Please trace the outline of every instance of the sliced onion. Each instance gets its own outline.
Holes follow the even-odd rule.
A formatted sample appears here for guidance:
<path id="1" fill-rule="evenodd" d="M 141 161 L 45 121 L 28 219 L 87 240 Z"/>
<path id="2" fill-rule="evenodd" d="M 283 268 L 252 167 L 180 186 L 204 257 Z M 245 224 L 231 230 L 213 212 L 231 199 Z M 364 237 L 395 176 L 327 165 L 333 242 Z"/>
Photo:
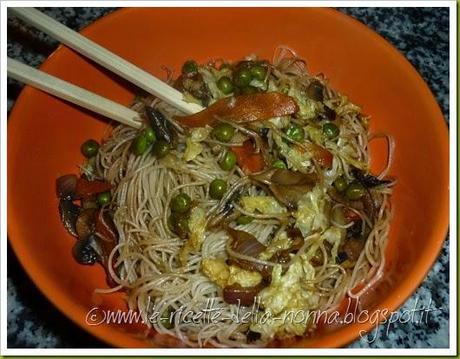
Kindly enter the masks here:
<path id="1" fill-rule="evenodd" d="M 227 231 L 232 238 L 231 245 L 226 248 L 229 253 L 231 263 L 249 271 L 258 271 L 265 279 L 269 279 L 271 276 L 271 272 L 272 268 L 262 263 L 258 258 L 259 254 L 267 248 L 252 235 L 246 232 L 233 229 L 234 228 L 227 227 Z M 249 260 L 254 257 L 254 261 Z"/>
<path id="2" fill-rule="evenodd" d="M 244 255 L 253 257 L 257 258 L 260 253 L 264 251 L 267 248 L 262 244 L 252 235 L 244 231 L 240 231 L 229 227 L 226 231 L 229 233 L 233 240 L 232 244 L 232 248 L 237 252 Z"/>
<path id="3" fill-rule="evenodd" d="M 78 179 L 76 175 L 72 174 L 68 174 L 70 175 L 66 175 L 59 177 L 56 181 L 56 193 L 59 198 L 66 199 L 75 199 L 75 193 L 77 182 Z"/>

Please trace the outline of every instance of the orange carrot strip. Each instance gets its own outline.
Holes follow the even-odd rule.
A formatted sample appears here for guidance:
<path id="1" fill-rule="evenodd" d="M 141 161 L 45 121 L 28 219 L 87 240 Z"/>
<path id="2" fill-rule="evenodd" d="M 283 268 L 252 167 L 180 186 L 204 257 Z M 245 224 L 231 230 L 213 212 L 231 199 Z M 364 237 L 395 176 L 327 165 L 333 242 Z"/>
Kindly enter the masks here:
<path id="1" fill-rule="evenodd" d="M 242 168 L 245 173 L 252 173 L 259 172 L 263 170 L 265 165 L 263 156 L 261 152 L 257 153 L 254 152 L 254 147 L 251 140 L 246 140 L 243 144 L 243 146 L 236 146 L 232 147 L 232 151 L 236 154 L 237 160 L 238 165 Z"/>
<path id="2" fill-rule="evenodd" d="M 298 106 L 293 98 L 284 94 L 276 92 L 269 93 L 261 93 L 225 98 L 219 100 L 201 112 L 187 116 L 179 116 L 175 118 L 181 124 L 188 127 L 202 127 L 206 125 L 211 125 L 221 118 L 239 123 L 244 123 L 267 120 L 273 117 L 287 116 L 298 112 Z"/>

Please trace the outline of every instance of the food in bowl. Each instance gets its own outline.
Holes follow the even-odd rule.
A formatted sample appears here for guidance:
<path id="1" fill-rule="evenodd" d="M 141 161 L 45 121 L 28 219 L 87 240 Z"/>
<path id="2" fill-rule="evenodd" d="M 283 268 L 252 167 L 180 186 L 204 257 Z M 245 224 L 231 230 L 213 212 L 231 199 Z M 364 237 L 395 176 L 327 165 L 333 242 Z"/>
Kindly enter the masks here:
<path id="1" fill-rule="evenodd" d="M 190 346 L 262 346 L 275 339 L 306 335 L 315 330 L 314 313 L 336 309 L 346 297 L 357 299 L 381 278 L 385 263 L 385 251 L 391 219 L 391 194 L 395 181 L 386 177 L 392 162 L 394 147 L 391 136 L 369 133 L 369 118 L 343 95 L 329 87 L 324 75 L 309 75 L 304 61 L 288 48 L 279 47 L 271 62 L 252 56 L 234 63 L 217 60 L 201 65 L 192 60 L 185 61 L 179 78 L 169 82 L 184 94 L 184 99 L 207 107 L 199 113 L 186 116 L 154 96 L 138 95 L 131 107 L 143 115 L 144 123 L 140 130 L 119 124 L 102 143 L 88 139 L 80 149 L 88 159 L 81 167 L 81 175 L 70 174 L 56 179 L 61 219 L 68 232 L 77 238 L 72 255 L 82 265 L 103 264 L 111 288 L 99 292 L 126 291 L 129 307 L 140 312 L 145 322 L 159 333 L 170 334 Z M 379 175 L 370 174 L 369 140 L 384 136 L 388 141 L 388 164 Z"/>

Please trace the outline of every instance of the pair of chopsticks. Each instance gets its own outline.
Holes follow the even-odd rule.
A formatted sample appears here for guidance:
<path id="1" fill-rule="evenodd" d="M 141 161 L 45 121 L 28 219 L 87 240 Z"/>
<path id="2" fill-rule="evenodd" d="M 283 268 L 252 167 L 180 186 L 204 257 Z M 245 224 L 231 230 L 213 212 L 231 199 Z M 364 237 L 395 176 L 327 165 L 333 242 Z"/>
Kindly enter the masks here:
<path id="1" fill-rule="evenodd" d="M 152 75 L 71 29 L 33 8 L 8 8 L 12 14 L 54 38 L 70 48 L 136 85 L 146 91 L 187 114 L 200 112 L 203 108 L 197 104 L 184 102 L 181 93 Z M 139 113 L 108 99 L 39 70 L 8 57 L 7 66 L 8 76 L 22 82 L 87 109 L 116 121 L 139 129 L 142 124 Z"/>

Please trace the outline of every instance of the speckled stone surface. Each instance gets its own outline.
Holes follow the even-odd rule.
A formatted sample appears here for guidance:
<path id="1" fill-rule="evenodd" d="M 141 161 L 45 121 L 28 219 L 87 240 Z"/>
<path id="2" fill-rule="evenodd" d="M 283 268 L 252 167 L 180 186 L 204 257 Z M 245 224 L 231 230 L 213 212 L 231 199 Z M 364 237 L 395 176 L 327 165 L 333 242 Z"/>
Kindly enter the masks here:
<path id="1" fill-rule="evenodd" d="M 403 53 L 421 74 L 430 87 L 441 107 L 447 122 L 449 113 L 449 9 L 434 8 L 340 8 L 339 10 L 361 21 L 379 33 Z M 449 270 L 449 242 L 447 238 L 437 261 L 424 282 L 413 295 L 393 317 L 400 316 L 401 320 L 394 324 L 381 326 L 362 338 L 349 345 L 354 348 L 444 348 L 449 346 Z M 76 326 L 56 309 L 36 288 L 22 269 L 10 247 L 8 247 L 7 339 L 8 347 L 15 348 L 33 347 L 50 348 L 62 347 L 71 348 L 87 347 L 92 348 L 106 346 Z M 41 63 L 56 47 L 56 42 L 44 35 L 26 28 L 13 19 L 8 21 L 8 55 L 35 66 Z M 46 13 L 74 29 L 79 29 L 114 9 L 102 8 L 56 8 L 44 9 Z M 8 80 L 8 110 L 10 110 L 22 87 L 16 81 Z M 413 319 L 405 323 L 411 314 Z"/>

